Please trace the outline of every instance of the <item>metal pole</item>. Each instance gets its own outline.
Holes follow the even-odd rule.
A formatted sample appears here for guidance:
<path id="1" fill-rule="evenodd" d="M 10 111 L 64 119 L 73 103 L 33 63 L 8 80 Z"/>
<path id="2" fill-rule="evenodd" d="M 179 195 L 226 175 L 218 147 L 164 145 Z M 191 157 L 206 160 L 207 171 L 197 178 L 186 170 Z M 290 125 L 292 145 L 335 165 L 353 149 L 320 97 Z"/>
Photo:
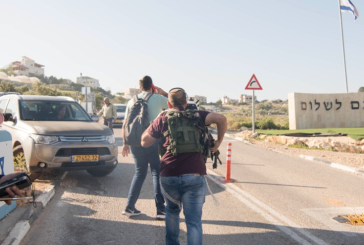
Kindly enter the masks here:
<path id="1" fill-rule="evenodd" d="M 342 18 L 341 7 L 340 0 L 338 0 L 339 4 L 340 23 L 341 31 L 342 48 L 343 52 L 344 67 L 345 73 L 346 88 L 347 94 L 348 92 L 348 82 L 347 75 L 346 62 L 345 51 L 344 38 L 343 29 Z"/>
<path id="2" fill-rule="evenodd" d="M 89 87 L 85 87 L 85 91 L 86 101 L 86 111 L 88 114 L 88 95 L 87 97 L 88 94 L 88 90 L 87 92 L 88 88 Z"/>
<path id="3" fill-rule="evenodd" d="M 255 90 L 253 90 L 252 106 L 252 130 L 254 134 L 255 132 Z"/>

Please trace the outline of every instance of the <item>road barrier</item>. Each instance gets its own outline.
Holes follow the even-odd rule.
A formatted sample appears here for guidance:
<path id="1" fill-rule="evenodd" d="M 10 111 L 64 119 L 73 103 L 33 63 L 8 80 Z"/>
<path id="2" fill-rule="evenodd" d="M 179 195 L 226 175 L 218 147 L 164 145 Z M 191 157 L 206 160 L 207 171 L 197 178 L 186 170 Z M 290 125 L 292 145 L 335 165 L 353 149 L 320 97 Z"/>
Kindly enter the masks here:
<path id="1" fill-rule="evenodd" d="M 226 164 L 226 176 L 224 180 L 223 181 L 223 182 L 227 182 L 229 183 L 234 181 L 230 178 L 231 174 L 231 154 L 232 144 L 230 141 L 227 146 Z"/>

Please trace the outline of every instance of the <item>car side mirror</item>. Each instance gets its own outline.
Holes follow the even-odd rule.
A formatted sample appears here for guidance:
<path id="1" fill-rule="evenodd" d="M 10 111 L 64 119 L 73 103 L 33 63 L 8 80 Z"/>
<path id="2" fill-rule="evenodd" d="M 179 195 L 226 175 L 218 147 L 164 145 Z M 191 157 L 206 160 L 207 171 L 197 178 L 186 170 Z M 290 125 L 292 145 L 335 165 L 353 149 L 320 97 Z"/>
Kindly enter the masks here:
<path id="1" fill-rule="evenodd" d="M 15 122 L 15 121 L 11 113 L 7 113 L 3 114 L 4 116 L 4 121 L 7 122 L 5 121 L 10 121 Z"/>
<path id="2" fill-rule="evenodd" d="M 99 116 L 95 114 L 93 115 L 91 115 L 91 119 L 95 122 L 99 122 Z"/>

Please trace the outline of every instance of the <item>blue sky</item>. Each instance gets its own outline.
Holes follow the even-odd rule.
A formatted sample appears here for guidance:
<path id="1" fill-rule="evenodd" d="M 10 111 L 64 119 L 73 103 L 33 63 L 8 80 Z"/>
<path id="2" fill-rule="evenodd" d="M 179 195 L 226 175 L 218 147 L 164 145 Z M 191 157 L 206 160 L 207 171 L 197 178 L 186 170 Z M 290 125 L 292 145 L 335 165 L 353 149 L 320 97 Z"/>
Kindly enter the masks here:
<path id="1" fill-rule="evenodd" d="M 137 87 L 139 78 L 146 74 L 152 77 L 155 84 L 167 90 L 176 86 L 185 88 L 189 95 L 202 95 L 214 102 L 225 95 L 236 100 L 242 94 L 253 94 L 244 88 L 254 72 L 264 90 L 254 92 L 259 100 L 286 99 L 289 92 L 316 93 L 346 93 L 346 87 L 343 63 L 338 0 L 257 0 L 253 1 L 241 0 L 187 0 L 183 1 L 153 0 L 113 1 L 109 0 L 97 1 L 64 0 L 42 1 L 0 0 L 0 67 L 26 56 L 45 66 L 45 74 L 74 80 L 81 74 L 99 79 L 101 86 L 115 93 L 130 87 Z M 364 83 L 364 2 L 360 0 L 351 0 L 362 15 L 355 23 L 352 13 L 343 13 L 343 20 L 349 92 L 357 92 Z"/>

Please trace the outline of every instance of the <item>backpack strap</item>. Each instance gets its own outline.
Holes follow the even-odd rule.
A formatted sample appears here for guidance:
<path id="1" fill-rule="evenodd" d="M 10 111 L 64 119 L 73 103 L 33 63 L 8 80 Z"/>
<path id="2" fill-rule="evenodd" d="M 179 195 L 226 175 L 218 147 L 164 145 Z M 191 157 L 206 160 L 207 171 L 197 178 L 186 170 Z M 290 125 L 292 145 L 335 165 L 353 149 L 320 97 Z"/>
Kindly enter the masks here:
<path id="1" fill-rule="evenodd" d="M 138 99 L 137 95 L 134 95 L 133 98 L 133 104 L 135 104 L 138 100 Z"/>
<path id="2" fill-rule="evenodd" d="M 149 99 L 153 94 L 154 93 L 150 93 L 148 94 L 146 95 L 148 96 L 145 96 L 144 100 L 147 102 Z"/>

